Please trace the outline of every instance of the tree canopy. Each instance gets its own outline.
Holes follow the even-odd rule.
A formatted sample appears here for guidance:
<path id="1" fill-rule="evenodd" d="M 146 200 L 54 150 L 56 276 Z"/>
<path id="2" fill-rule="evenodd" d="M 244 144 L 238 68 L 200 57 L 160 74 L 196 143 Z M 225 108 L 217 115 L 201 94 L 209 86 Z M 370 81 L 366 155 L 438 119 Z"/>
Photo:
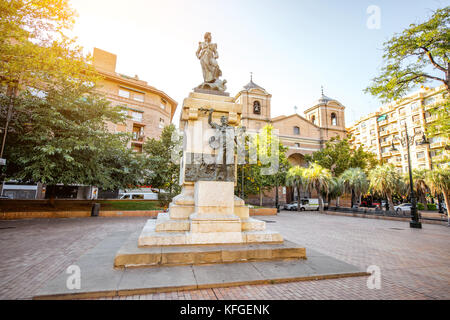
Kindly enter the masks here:
<path id="1" fill-rule="evenodd" d="M 360 168 L 364 170 L 372 168 L 378 164 L 378 161 L 375 154 L 365 151 L 360 147 L 354 151 L 347 139 L 341 139 L 338 137 L 334 137 L 327 141 L 324 148 L 315 152 L 311 155 L 306 155 L 304 159 L 308 162 L 314 162 L 330 170 L 333 176 L 338 177 L 346 170 L 350 168 Z"/>
<path id="2" fill-rule="evenodd" d="M 165 126 L 159 139 L 152 138 L 147 140 L 144 144 L 143 148 L 146 159 L 146 170 L 148 170 L 148 180 L 145 182 L 155 188 L 164 189 L 171 193 L 178 193 L 180 186 L 178 185 L 180 164 L 176 161 L 177 157 L 181 155 L 181 148 L 182 138 L 177 134 L 175 125 L 171 124 L 172 125 Z"/>
<path id="3" fill-rule="evenodd" d="M 393 36 L 390 40 L 384 43 L 384 64 L 381 70 L 381 74 L 373 79 L 372 84 L 364 90 L 380 98 L 383 102 L 387 102 L 401 98 L 417 85 L 424 84 L 430 81 L 437 81 L 445 86 L 447 92 L 450 92 L 449 86 L 450 82 L 450 59 L 449 55 L 450 49 L 450 5 L 444 8 L 436 10 L 429 20 L 419 24 L 412 24 L 402 32 Z"/>

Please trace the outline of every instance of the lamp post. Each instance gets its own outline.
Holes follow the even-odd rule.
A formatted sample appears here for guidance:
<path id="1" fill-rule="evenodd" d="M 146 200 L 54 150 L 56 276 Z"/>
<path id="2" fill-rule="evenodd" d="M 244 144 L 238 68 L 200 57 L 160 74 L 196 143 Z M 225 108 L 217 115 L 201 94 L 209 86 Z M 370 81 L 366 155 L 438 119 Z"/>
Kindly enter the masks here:
<path id="1" fill-rule="evenodd" d="M 409 176 L 410 188 L 411 210 L 411 215 L 410 228 L 422 228 L 422 224 L 419 220 L 419 217 L 417 209 L 417 200 L 415 196 L 413 181 L 411 164 L 410 153 L 410 146 L 415 142 L 415 138 L 416 134 L 409 138 L 407 125 L 405 120 L 405 138 L 399 139 L 394 137 L 392 141 L 392 146 L 391 151 L 399 151 L 395 147 L 394 143 L 394 139 L 400 140 L 402 147 L 407 147 L 408 165 Z M 426 138 L 424 133 L 422 136 L 422 141 L 417 144 L 419 145 L 424 145 L 429 143 Z"/>

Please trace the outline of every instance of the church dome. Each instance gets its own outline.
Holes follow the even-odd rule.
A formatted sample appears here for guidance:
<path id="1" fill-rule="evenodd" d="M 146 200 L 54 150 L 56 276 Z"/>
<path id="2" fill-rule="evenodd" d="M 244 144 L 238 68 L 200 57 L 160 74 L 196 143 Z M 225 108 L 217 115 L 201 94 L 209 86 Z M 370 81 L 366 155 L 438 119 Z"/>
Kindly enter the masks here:
<path id="1" fill-rule="evenodd" d="M 334 101 L 340 104 L 337 100 L 324 95 L 323 91 L 323 87 L 322 86 L 321 97 L 313 103 L 313 108 L 314 106 L 323 105 L 327 105 L 329 102 Z"/>

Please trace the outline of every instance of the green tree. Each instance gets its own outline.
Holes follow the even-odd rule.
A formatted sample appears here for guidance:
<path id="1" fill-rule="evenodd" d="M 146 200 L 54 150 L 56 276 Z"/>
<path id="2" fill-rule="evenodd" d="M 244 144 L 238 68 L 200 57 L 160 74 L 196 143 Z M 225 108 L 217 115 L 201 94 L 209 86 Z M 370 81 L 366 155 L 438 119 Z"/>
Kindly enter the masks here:
<path id="1" fill-rule="evenodd" d="M 285 154 L 287 148 L 283 146 L 278 137 L 273 131 L 272 125 L 266 125 L 258 134 L 247 136 L 245 164 L 238 166 L 238 181 L 241 182 L 242 176 L 242 172 L 244 172 L 244 192 L 246 195 L 258 193 L 261 207 L 263 203 L 264 192 L 272 189 L 277 186 L 284 184 L 289 164 Z M 256 163 L 251 163 L 251 155 L 257 155 Z M 242 191 L 242 183 L 238 183 L 237 194 Z M 277 149 L 271 150 L 275 145 Z"/>
<path id="2" fill-rule="evenodd" d="M 58 89 L 50 88 L 43 96 L 35 96 L 26 91 L 21 91 L 16 100 L 14 112 L 11 117 L 11 127 L 8 133 L 8 146 L 5 150 L 5 155 L 8 160 L 7 165 L 3 168 L 5 177 L 26 182 L 39 182 L 51 185 L 59 183 L 67 184 L 95 185 L 106 189 L 114 189 L 138 183 L 142 177 L 141 168 L 141 158 L 125 147 L 129 139 L 129 135 L 110 133 L 107 129 L 105 121 L 119 123 L 125 120 L 119 112 L 119 108 L 110 106 L 109 102 L 101 96 L 96 94 L 91 86 L 73 86 L 69 83 L 62 83 Z M 0 104 L 9 100 L 4 91 L 0 91 Z M 0 121 L 5 121 L 6 113 L 2 112 L 0 116 Z"/>
<path id="3" fill-rule="evenodd" d="M 307 187 L 307 181 L 305 176 L 305 172 L 306 168 L 298 166 L 295 166 L 290 168 L 287 172 L 286 177 L 286 185 L 294 187 L 296 187 L 297 191 L 297 195 L 298 203 L 300 204 L 300 196 L 301 190 Z M 296 206 L 299 212 L 300 210 L 300 205 Z"/>
<path id="4" fill-rule="evenodd" d="M 328 193 L 328 203 L 329 207 L 331 205 L 331 201 L 332 199 L 336 199 L 336 206 L 338 207 L 340 206 L 339 201 L 344 192 L 344 184 L 342 178 L 333 177 L 330 181 L 330 183 Z"/>
<path id="5" fill-rule="evenodd" d="M 425 204 L 427 202 L 426 197 L 426 196 L 430 191 L 426 181 L 426 177 L 428 170 L 424 169 L 413 169 L 412 172 L 413 181 L 414 185 L 413 187 L 416 193 L 416 195 L 419 201 L 420 202 Z M 403 180 L 405 187 L 405 189 L 409 191 L 410 187 L 409 174 L 404 174 L 403 176 Z"/>
<path id="6" fill-rule="evenodd" d="M 367 170 L 377 165 L 378 161 L 375 154 L 368 152 L 366 152 L 360 147 L 354 151 L 347 139 L 341 139 L 338 137 L 334 137 L 327 141 L 324 148 L 315 152 L 311 155 L 306 155 L 305 160 L 310 163 L 315 162 L 331 171 L 332 175 L 336 177 L 340 176 L 343 172 L 349 168 L 354 168 L 358 167 Z"/>
<path id="7" fill-rule="evenodd" d="M 420 24 L 412 24 L 400 34 L 396 34 L 388 41 L 384 43 L 384 65 L 379 76 L 373 79 L 372 84 L 364 90 L 386 102 L 401 98 L 417 85 L 424 84 L 430 81 L 438 81 L 443 83 L 448 93 L 450 92 L 449 86 L 450 82 L 450 59 L 449 55 L 450 49 L 450 6 L 436 10 L 429 20 Z"/>
<path id="8" fill-rule="evenodd" d="M 165 126 L 159 139 L 151 138 L 146 141 L 143 146 L 143 150 L 147 160 L 146 169 L 149 171 L 147 183 L 158 189 L 163 189 L 169 192 L 170 198 L 180 192 L 181 188 L 179 184 L 179 175 L 180 165 L 178 160 L 182 152 L 181 148 L 182 138 L 177 134 L 175 125 L 171 124 L 172 125 Z"/>
<path id="9" fill-rule="evenodd" d="M 365 173 L 361 168 L 350 168 L 344 171 L 340 177 L 341 181 L 342 181 L 345 192 L 350 193 L 351 195 L 351 206 L 352 208 L 355 202 L 359 204 L 361 201 L 361 196 L 366 193 L 369 187 L 369 182 Z"/>
<path id="10" fill-rule="evenodd" d="M 316 163 L 311 163 L 309 167 L 305 169 L 304 175 L 307 182 L 307 186 L 310 191 L 314 190 L 317 192 L 319 199 L 319 210 L 323 212 L 323 194 L 328 194 L 330 187 L 330 182 L 332 178 L 332 175 L 329 169 L 327 169 Z"/>
<path id="11" fill-rule="evenodd" d="M 83 55 L 82 48 L 76 44 L 75 40 L 67 35 L 74 25 L 76 13 L 69 5 L 69 0 L 43 0 L 39 1 L 27 0 L 10 0 L 8 1 L 0 1 L 0 85 L 7 87 L 16 86 L 19 82 L 27 86 L 48 90 L 60 88 L 61 82 L 71 82 L 71 85 L 83 85 L 87 82 L 95 81 L 97 76 L 92 66 L 88 65 L 86 57 Z"/>
<path id="12" fill-rule="evenodd" d="M 450 170 L 447 166 L 446 168 L 440 168 L 428 171 L 425 179 L 432 192 L 438 193 L 442 193 L 443 195 L 447 210 L 448 224 L 450 227 L 450 213 L 449 215 L 450 209 L 449 204 L 450 204 L 449 200 L 450 186 Z"/>
<path id="13" fill-rule="evenodd" d="M 387 198 L 390 210 L 393 210 L 394 206 L 393 199 L 393 195 L 398 192 L 402 185 L 402 179 L 400 175 L 392 164 L 386 164 L 375 167 L 369 174 L 369 178 L 370 182 L 369 186 L 372 193 L 378 193 Z"/>

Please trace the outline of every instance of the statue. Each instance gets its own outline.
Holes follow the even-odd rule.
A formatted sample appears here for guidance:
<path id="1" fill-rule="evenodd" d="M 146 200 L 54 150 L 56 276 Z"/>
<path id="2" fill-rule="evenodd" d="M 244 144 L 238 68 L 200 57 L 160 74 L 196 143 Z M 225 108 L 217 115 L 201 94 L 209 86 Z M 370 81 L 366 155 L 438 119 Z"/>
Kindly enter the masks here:
<path id="1" fill-rule="evenodd" d="M 211 33 L 207 32 L 204 36 L 204 42 L 199 42 L 199 46 L 196 52 L 196 56 L 200 61 L 202 69 L 204 82 L 195 89 L 218 90 L 216 91 L 224 92 L 226 89 L 226 80 L 221 80 L 219 79 L 222 74 L 216 59 L 219 57 L 217 50 L 217 44 L 211 42 Z"/>

